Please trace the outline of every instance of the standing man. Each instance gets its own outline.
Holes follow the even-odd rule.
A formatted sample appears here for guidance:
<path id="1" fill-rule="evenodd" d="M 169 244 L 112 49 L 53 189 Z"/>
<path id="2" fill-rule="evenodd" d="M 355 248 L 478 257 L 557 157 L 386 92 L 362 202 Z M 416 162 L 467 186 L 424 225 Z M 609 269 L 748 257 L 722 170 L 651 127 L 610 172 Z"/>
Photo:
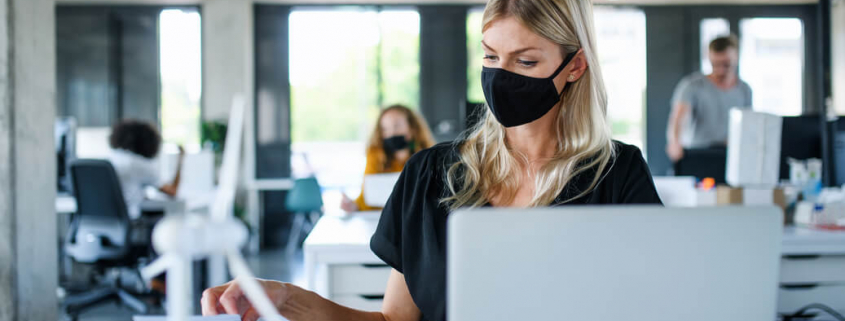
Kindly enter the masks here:
<path id="1" fill-rule="evenodd" d="M 712 73 L 706 76 L 698 73 L 685 77 L 676 87 L 672 101 L 673 107 L 667 130 L 667 154 L 672 161 L 676 163 L 683 158 L 685 148 L 703 148 L 723 146 L 727 145 L 729 109 L 736 107 L 750 109 L 752 104 L 752 92 L 750 86 L 738 78 L 737 72 L 738 62 L 738 41 L 734 35 L 715 39 L 709 44 L 709 59 L 712 65 Z"/>

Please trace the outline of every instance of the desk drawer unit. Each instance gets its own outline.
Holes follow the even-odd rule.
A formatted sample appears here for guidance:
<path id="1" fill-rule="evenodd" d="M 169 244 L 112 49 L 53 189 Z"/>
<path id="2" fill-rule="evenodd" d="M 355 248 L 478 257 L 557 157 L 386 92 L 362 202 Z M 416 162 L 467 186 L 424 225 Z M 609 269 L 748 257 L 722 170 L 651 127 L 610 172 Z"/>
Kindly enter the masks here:
<path id="1" fill-rule="evenodd" d="M 783 313 L 792 313 L 809 304 L 816 303 L 820 303 L 828 306 L 836 310 L 845 311 L 845 284 L 839 284 L 835 285 L 796 286 L 796 287 L 783 286 L 779 289 L 778 298 L 778 312 Z"/>
<path id="2" fill-rule="evenodd" d="M 783 257 L 781 261 L 780 280 L 780 284 L 806 284 L 829 283 L 841 283 L 845 284 L 845 256 L 812 256 L 796 257 Z"/>
<path id="3" fill-rule="evenodd" d="M 361 296 L 359 295 L 379 296 L 383 296 L 391 270 L 390 266 L 384 265 L 362 265 L 333 265 L 329 267 L 330 284 L 329 288 L 332 298 L 337 298 L 346 295 Z"/>
<path id="4" fill-rule="evenodd" d="M 353 295 L 342 295 L 334 298 L 334 302 L 347 307 L 364 311 L 381 311 L 382 304 L 383 300 L 383 296 L 375 296 Z"/>

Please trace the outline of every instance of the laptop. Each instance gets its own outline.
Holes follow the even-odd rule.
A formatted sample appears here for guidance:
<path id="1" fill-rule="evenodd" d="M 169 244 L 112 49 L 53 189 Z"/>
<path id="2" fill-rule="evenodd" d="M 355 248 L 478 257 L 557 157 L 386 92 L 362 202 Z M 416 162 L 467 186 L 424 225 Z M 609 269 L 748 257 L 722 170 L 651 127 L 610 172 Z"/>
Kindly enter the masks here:
<path id="1" fill-rule="evenodd" d="M 775 321 L 782 227 L 782 211 L 774 207 L 667 208 L 646 206 L 630 206 L 580 207 L 572 206 L 561 208 L 523 209 L 485 209 L 458 211 L 448 220 L 447 301 L 447 319 L 451 321 L 484 320 L 602 320 L 650 321 L 661 320 L 707 321 L 716 320 Z"/>
<path id="2" fill-rule="evenodd" d="M 372 174 L 364 176 L 363 191 L 365 204 L 372 207 L 384 207 L 391 194 L 400 175 L 400 173 L 388 173 L 384 174 Z"/>

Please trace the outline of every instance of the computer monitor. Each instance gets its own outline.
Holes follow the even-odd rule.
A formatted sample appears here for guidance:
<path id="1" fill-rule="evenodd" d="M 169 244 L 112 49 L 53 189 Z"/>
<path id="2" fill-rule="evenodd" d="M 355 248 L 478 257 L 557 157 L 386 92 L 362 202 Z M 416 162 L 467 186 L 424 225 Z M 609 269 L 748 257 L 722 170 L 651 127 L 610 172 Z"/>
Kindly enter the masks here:
<path id="1" fill-rule="evenodd" d="M 821 127 L 819 116 L 812 115 L 806 116 L 783 117 L 779 174 L 781 180 L 789 179 L 789 171 L 788 158 L 802 160 L 813 158 L 822 159 L 822 150 Z M 700 180 L 707 177 L 712 177 L 720 184 L 725 182 L 727 148 L 722 147 L 711 147 L 713 148 L 693 149 L 685 150 L 685 157 L 674 165 L 674 176 L 693 176 Z"/>
<path id="2" fill-rule="evenodd" d="M 724 184 L 726 181 L 727 147 L 712 147 L 710 148 L 684 149 L 684 158 L 675 163 L 673 168 L 675 176 L 689 176 L 694 177 L 699 180 L 706 178 L 713 178 L 717 184 Z"/>
<path id="3" fill-rule="evenodd" d="M 782 140 L 781 149 L 780 179 L 784 180 L 790 178 L 788 159 L 791 158 L 800 160 L 804 160 L 814 158 L 822 159 L 822 125 L 819 116 L 812 115 L 809 116 L 783 117 L 783 125 L 781 139 Z"/>
<path id="4" fill-rule="evenodd" d="M 365 204 L 372 207 L 384 207 L 388 200 L 401 173 L 386 173 L 384 174 L 372 174 L 364 176 L 363 191 Z"/>
<path id="5" fill-rule="evenodd" d="M 775 320 L 782 235 L 782 210 L 772 207 L 667 208 L 644 206 L 570 207 L 537 209 L 482 209 L 458 211 L 448 219 L 447 250 L 447 320 L 503 320 L 619 320 L 636 321 L 669 320 L 701 321 L 720 320 Z"/>
<path id="6" fill-rule="evenodd" d="M 108 159 L 111 149 L 109 142 L 109 137 L 111 133 L 111 127 L 78 127 L 76 133 L 76 152 L 78 158 L 89 159 Z"/>

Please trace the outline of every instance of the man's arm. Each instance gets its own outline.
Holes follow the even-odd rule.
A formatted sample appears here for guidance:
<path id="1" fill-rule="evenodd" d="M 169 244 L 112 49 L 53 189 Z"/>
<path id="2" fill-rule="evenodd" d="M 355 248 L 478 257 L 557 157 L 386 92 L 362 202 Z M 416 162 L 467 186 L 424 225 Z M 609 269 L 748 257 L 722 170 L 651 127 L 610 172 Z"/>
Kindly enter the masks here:
<path id="1" fill-rule="evenodd" d="M 677 162 L 684 157 L 683 147 L 680 142 L 680 135 L 682 131 L 683 121 L 688 115 L 691 108 L 689 104 L 684 102 L 678 102 L 674 106 L 670 115 L 669 122 L 667 126 L 667 145 L 666 150 L 667 154 L 672 161 Z"/>

